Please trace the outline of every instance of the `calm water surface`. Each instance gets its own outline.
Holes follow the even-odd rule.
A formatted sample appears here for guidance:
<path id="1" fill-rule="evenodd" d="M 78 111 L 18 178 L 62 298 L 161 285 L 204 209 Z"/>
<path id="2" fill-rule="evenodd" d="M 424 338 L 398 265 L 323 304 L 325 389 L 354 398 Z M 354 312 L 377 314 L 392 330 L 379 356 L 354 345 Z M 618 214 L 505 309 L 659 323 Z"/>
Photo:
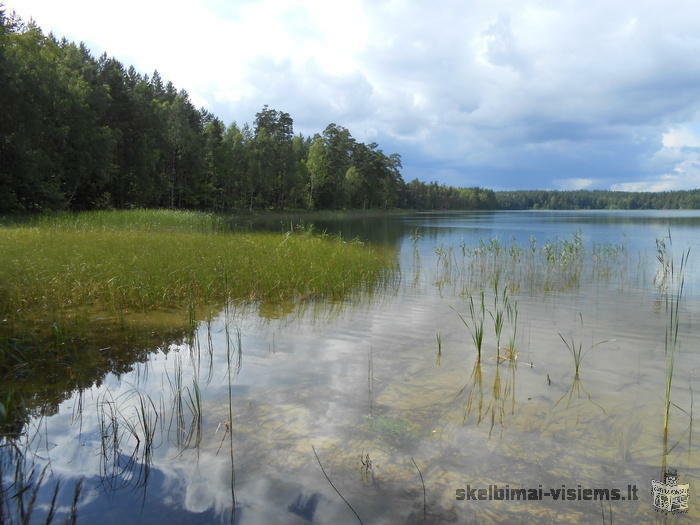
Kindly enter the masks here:
<path id="1" fill-rule="evenodd" d="M 693 429 L 693 401 L 700 372 L 700 213 L 672 211 L 606 212 L 556 212 L 457 212 L 313 221 L 316 228 L 396 249 L 399 272 L 393 284 L 366 297 L 345 302 L 229 308 L 188 334 L 154 328 L 131 335 L 130 346 L 88 337 L 83 352 L 92 357 L 66 365 L 58 358 L 39 384 L 28 379 L 2 387 L 22 397 L 26 412 L 13 445 L 2 447 L 4 488 L 15 478 L 13 458 L 18 448 L 38 471 L 47 466 L 31 518 L 43 524 L 58 480 L 56 520 L 69 516 L 76 484 L 83 479 L 77 506 L 78 523 L 360 523 L 380 523 L 609 523 L 613 523 L 699 522 L 700 455 Z M 637 486 L 638 501 L 459 501 L 455 490 L 493 485 L 516 488 L 620 488 L 626 498 L 628 485 Z M 667 435 L 664 426 L 668 356 L 664 349 L 668 319 L 666 300 L 677 288 L 659 282 L 656 239 L 667 237 L 668 255 L 675 257 L 675 272 L 683 250 L 691 249 L 680 310 Z M 649 483 L 671 468 L 677 470 L 679 483 L 690 483 L 689 513 L 670 516 L 653 511 Z M 468 305 L 471 296 L 478 318 L 483 290 L 485 332 L 480 362 L 471 335 L 459 316 L 471 323 Z M 562 337 L 585 355 L 576 376 L 574 360 Z M 289 221 L 270 221 L 254 227 L 288 231 Z M 494 326 L 499 311 L 505 318 L 499 346 Z M 556 259 L 550 266 L 540 264 L 549 249 Z M 577 250 L 580 263 L 570 263 L 566 250 Z M 7 503 L 4 516 L 17 511 Z"/>

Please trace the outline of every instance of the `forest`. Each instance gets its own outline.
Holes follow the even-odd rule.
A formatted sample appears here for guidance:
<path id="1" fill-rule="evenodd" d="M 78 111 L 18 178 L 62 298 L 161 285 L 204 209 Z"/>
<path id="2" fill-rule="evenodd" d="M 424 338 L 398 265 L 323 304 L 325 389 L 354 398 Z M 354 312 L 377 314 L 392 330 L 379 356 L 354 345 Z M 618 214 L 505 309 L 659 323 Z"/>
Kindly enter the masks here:
<path id="1" fill-rule="evenodd" d="M 693 190 L 658 192 L 632 192 L 597 190 L 553 191 L 536 190 L 516 191 L 502 191 L 496 192 L 497 208 L 514 210 L 521 209 L 696 209 L 700 208 L 700 189 Z"/>
<path id="2" fill-rule="evenodd" d="M 43 33 L 37 25 L 0 11 L 0 178 L 0 214 L 26 214 L 55 210 L 147 208 L 175 208 L 228 212 L 265 209 L 411 208 L 416 209 L 492 209 L 497 205 L 493 191 L 477 188 L 456 188 L 415 180 L 407 184 L 402 179 L 400 154 L 385 154 L 376 143 L 365 144 L 353 138 L 349 130 L 332 122 L 312 137 L 294 133 L 292 116 L 264 105 L 251 124 L 226 124 L 207 110 L 194 107 L 186 91 L 161 78 L 157 71 L 148 76 L 104 54 L 96 59 L 83 43 L 78 44 Z"/>

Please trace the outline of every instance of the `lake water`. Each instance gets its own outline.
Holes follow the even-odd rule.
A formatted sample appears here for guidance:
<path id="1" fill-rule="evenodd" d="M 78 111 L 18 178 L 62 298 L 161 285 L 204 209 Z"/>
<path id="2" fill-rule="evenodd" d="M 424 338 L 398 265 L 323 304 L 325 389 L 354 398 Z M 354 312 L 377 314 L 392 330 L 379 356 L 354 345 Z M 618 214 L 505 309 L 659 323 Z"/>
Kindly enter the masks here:
<path id="1" fill-rule="evenodd" d="M 312 221 L 317 229 L 388 246 L 396 251 L 397 273 L 391 284 L 362 298 L 332 303 L 229 307 L 191 333 L 153 329 L 86 339 L 86 360 L 49 363 L 44 379 L 3 386 L 23 399 L 27 420 L 19 425 L 17 439 L 2 448 L 4 489 L 14 480 L 18 449 L 38 473 L 47 466 L 32 518 L 44 522 L 59 478 L 55 519 L 63 521 L 70 513 L 76 485 L 83 480 L 76 507 L 78 523 L 367 523 L 612 523 L 699 522 L 700 455 L 693 429 L 693 404 L 700 372 L 700 212 L 535 211 L 425 213 Z M 663 514 L 652 507 L 650 482 L 676 470 L 679 484 L 691 484 L 688 513 Z M 548 496 L 526 501 L 473 501 L 470 489 L 493 486 L 549 492 L 574 488 L 575 499 Z M 620 489 L 622 501 L 577 500 L 579 489 Z M 256 223 L 253 227 L 287 231 L 289 219 Z M 472 337 L 482 318 L 484 328 L 480 359 Z M 665 239 L 667 270 L 659 263 L 656 239 Z M 18 520 L 16 507 L 6 503 L 3 515 Z M 681 273 L 680 258 L 690 248 L 689 261 Z M 674 312 L 682 277 L 683 291 L 676 318 Z M 577 374 L 575 353 L 582 355 Z M 456 499 L 460 488 L 467 499 Z"/>

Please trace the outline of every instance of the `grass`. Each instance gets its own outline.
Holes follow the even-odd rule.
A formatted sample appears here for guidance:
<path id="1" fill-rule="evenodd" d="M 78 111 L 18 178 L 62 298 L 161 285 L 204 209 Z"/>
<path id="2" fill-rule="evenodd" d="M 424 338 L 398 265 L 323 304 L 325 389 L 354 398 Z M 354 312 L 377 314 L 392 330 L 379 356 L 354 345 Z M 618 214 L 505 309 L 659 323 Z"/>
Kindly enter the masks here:
<path id="1" fill-rule="evenodd" d="M 195 306 L 222 304 L 226 301 L 280 301 L 321 297 L 339 299 L 359 290 L 372 289 L 383 281 L 393 264 L 393 255 L 387 251 L 334 237 L 298 232 L 284 234 L 227 232 L 222 230 L 222 221 L 214 215 L 194 212 L 165 210 L 134 210 L 89 212 L 41 217 L 0 228 L 0 319 L 6 324 L 21 319 L 58 320 L 86 309 L 121 315 L 132 312 L 187 307 L 190 314 Z"/>
<path id="2" fill-rule="evenodd" d="M 506 313 L 507 319 L 511 327 L 511 332 L 508 341 L 508 346 L 506 349 L 508 359 L 513 360 L 516 358 L 517 327 L 518 325 L 518 305 L 517 301 L 508 301 L 506 305 Z"/>
<path id="3" fill-rule="evenodd" d="M 469 295 L 469 314 L 472 322 L 470 322 L 456 310 L 453 308 L 459 317 L 461 321 L 469 331 L 473 342 L 477 352 L 477 361 L 481 361 L 481 353 L 483 344 L 485 323 L 485 296 L 483 290 L 480 294 L 480 305 L 475 306 L 473 296 Z"/>
<path id="4" fill-rule="evenodd" d="M 671 405 L 675 406 L 690 417 L 690 432 L 692 432 L 692 403 L 690 414 L 672 402 L 672 388 L 674 377 L 675 360 L 676 354 L 680 349 L 679 332 L 681 308 L 685 289 L 685 273 L 690 255 L 690 248 L 682 252 L 678 262 L 674 257 L 672 251 L 673 244 L 670 229 L 668 237 L 656 240 L 658 269 L 654 282 L 663 298 L 665 306 L 666 322 L 664 344 L 664 349 L 666 357 L 665 378 L 664 420 L 663 425 L 663 446 L 662 477 L 665 473 L 666 467 L 666 459 L 669 453 L 668 444 Z M 691 390 L 691 404 L 692 402 L 692 388 Z"/>
<path id="5" fill-rule="evenodd" d="M 522 246 L 516 242 L 504 243 L 497 238 L 483 239 L 471 248 L 463 241 L 457 250 L 448 246 L 438 246 L 434 249 L 436 257 L 436 283 L 441 289 L 449 284 L 466 294 L 471 290 L 489 288 L 496 290 L 507 285 L 510 293 L 517 293 L 521 289 L 537 292 L 558 291 L 577 289 L 584 279 L 597 279 L 607 281 L 618 279 L 622 282 L 629 277 L 626 270 L 629 255 L 624 245 L 596 244 L 586 251 L 580 233 L 575 233 L 568 239 L 549 240 L 540 245 L 535 238 L 531 238 L 529 244 Z"/>
<path id="6" fill-rule="evenodd" d="M 162 209 L 158 210 L 146 209 L 134 209 L 132 210 L 102 210 L 79 213 L 62 212 L 54 214 L 33 216 L 28 218 L 24 221 L 24 225 L 45 229 L 64 231 L 121 231 L 125 230 L 134 231 L 152 231 L 163 232 L 167 231 L 196 232 L 222 231 L 226 229 L 226 221 L 224 217 L 216 214 L 195 211 Z"/>
<path id="7" fill-rule="evenodd" d="M 501 347 L 500 344 L 505 318 L 504 318 L 506 309 L 508 305 L 508 299 L 507 286 L 503 288 L 501 296 L 500 307 L 499 304 L 499 296 L 498 281 L 494 281 L 494 310 L 489 313 L 494 323 L 494 330 L 496 337 L 496 342 L 497 356 L 500 356 L 500 351 Z"/>
<path id="8" fill-rule="evenodd" d="M 571 338 L 571 342 L 567 341 L 561 333 L 557 333 L 564 343 L 567 349 L 572 356 L 574 363 L 574 378 L 580 378 L 580 370 L 583 360 L 589 351 L 598 346 L 607 343 L 607 340 L 601 341 L 591 345 L 584 352 L 583 348 L 583 344 L 580 342 L 577 344 L 573 336 Z"/>

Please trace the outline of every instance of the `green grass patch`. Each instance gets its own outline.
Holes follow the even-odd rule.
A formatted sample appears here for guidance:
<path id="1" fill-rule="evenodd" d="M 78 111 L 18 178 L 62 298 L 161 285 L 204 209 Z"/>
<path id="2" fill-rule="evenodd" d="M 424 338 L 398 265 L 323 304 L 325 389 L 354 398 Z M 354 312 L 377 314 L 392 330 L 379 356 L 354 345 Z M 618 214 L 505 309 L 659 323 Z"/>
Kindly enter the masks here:
<path id="1" fill-rule="evenodd" d="M 79 213 L 63 212 L 46 215 L 29 216 L 15 220 L 15 225 L 33 226 L 43 229 L 71 231 L 114 231 L 118 230 L 135 231 L 149 231 L 170 232 L 174 231 L 189 232 L 205 232 L 220 231 L 225 228 L 225 217 L 216 214 L 193 211 L 163 209 L 159 210 L 151 209 L 134 209 L 132 210 L 102 210 Z"/>
<path id="2" fill-rule="evenodd" d="M 226 232 L 222 220 L 215 215 L 193 212 L 165 210 L 132 210 L 91 212 L 40 217 L 0 227 L 0 317 L 6 324 L 21 319 L 52 319 L 83 310 L 119 313 L 220 304 L 226 301 L 283 301 L 322 298 L 341 299 L 351 294 L 374 289 L 388 277 L 395 262 L 395 255 L 382 249 L 331 237 L 300 232 L 283 234 Z"/>

